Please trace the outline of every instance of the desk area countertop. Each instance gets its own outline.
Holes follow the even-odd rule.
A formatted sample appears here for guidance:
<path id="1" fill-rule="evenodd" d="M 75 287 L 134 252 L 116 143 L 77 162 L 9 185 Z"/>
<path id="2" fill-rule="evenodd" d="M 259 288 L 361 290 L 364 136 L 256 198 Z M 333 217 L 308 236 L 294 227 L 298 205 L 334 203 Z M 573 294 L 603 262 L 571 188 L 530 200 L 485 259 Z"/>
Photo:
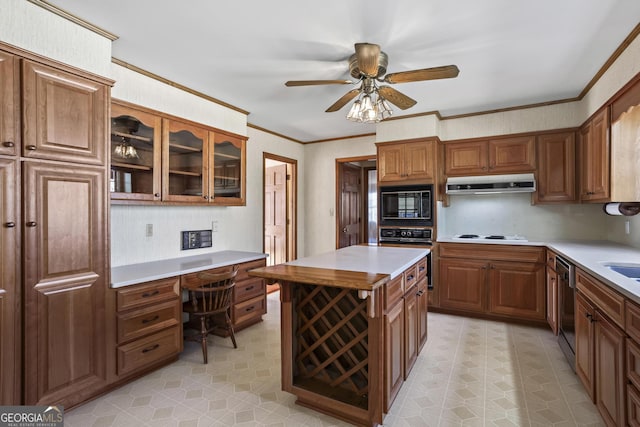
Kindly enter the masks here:
<path id="1" fill-rule="evenodd" d="M 273 280 L 285 280 L 297 282 L 349 288 L 363 290 L 371 290 L 396 277 L 409 267 L 427 255 L 431 251 L 426 248 L 405 248 L 355 245 L 333 251 L 299 259 L 294 261 L 274 266 L 254 269 L 249 274 Z"/>
<path id="2" fill-rule="evenodd" d="M 226 250 L 221 251 L 183 257 L 113 267 L 111 270 L 111 288 L 117 288 L 170 277 L 190 273 L 252 261 L 268 257 L 264 253 Z"/>

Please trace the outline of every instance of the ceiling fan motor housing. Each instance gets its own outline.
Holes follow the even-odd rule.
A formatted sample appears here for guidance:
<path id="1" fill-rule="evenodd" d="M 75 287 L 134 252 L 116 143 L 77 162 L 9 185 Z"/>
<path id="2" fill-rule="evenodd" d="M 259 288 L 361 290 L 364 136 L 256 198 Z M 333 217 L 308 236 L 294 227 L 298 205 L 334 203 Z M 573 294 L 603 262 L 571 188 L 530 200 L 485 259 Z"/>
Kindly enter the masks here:
<path id="1" fill-rule="evenodd" d="M 355 78 L 360 79 L 366 76 L 360 70 L 357 59 L 357 54 L 352 54 L 349 59 L 349 63 L 350 75 Z M 378 72 L 375 77 L 379 77 L 384 76 L 387 70 L 388 60 L 387 54 L 381 51 L 379 55 Z"/>

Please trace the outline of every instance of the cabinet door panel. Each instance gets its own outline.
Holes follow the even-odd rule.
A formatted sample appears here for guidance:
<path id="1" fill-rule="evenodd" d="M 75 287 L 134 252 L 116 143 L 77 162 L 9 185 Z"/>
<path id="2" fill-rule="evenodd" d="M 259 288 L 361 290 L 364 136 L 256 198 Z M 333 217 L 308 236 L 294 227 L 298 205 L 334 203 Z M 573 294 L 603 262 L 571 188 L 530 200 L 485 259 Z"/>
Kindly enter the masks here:
<path id="1" fill-rule="evenodd" d="M 390 182 L 402 180 L 404 179 L 404 144 L 396 144 L 394 145 L 384 145 L 378 146 L 378 174 L 380 182 Z"/>
<path id="2" fill-rule="evenodd" d="M 595 369 L 596 405 L 601 415 L 607 424 L 619 426 L 625 425 L 625 371 L 624 367 L 625 351 L 625 336 L 623 332 L 603 316 L 598 315 L 595 324 L 595 344 L 596 352 Z"/>
<path id="3" fill-rule="evenodd" d="M 580 129 L 580 163 L 581 173 L 580 194 L 581 200 L 590 201 L 608 201 L 610 194 L 610 145 L 608 134 L 608 109 L 605 108 L 595 116 Z"/>
<path id="4" fill-rule="evenodd" d="M 404 378 L 403 374 L 404 354 L 404 303 L 401 301 L 384 316 L 385 320 L 385 359 L 385 391 L 384 395 L 385 407 L 385 412 L 388 412 L 394 400 L 402 385 Z"/>
<path id="5" fill-rule="evenodd" d="M 535 195 L 537 203 L 568 202 L 576 201 L 575 158 L 575 132 L 565 132 L 564 133 L 543 135 L 539 136 L 537 140 L 538 170 L 538 189 Z"/>
<path id="6" fill-rule="evenodd" d="M 493 173 L 505 173 L 534 171 L 536 166 L 535 157 L 535 138 L 532 136 L 523 136 L 525 137 L 502 138 L 501 139 L 489 140 L 488 146 L 489 156 L 489 170 Z"/>
<path id="7" fill-rule="evenodd" d="M 548 267 L 546 269 L 547 274 L 546 277 L 546 297 L 547 305 L 546 303 L 547 321 L 555 336 L 558 334 L 558 317 L 559 313 L 558 300 L 558 290 L 557 273 L 552 268 Z"/>
<path id="8" fill-rule="evenodd" d="M 405 342 L 405 358 L 404 379 L 408 378 L 410 372 L 417 359 L 418 352 L 419 338 L 418 334 L 419 318 L 417 294 L 417 287 L 412 287 L 405 296 L 404 300 Z"/>
<path id="9" fill-rule="evenodd" d="M 245 141 L 239 138 L 230 136 L 220 133 L 215 133 L 211 138 L 213 141 L 213 173 L 214 175 L 210 181 L 213 188 L 213 200 L 216 204 L 225 205 L 245 205 L 246 170 Z"/>
<path id="10" fill-rule="evenodd" d="M 595 386 L 594 382 L 595 368 L 595 363 L 593 325 L 592 321 L 595 310 L 579 292 L 576 296 L 575 319 L 576 346 L 575 350 L 576 354 L 576 373 L 581 380 L 588 394 L 595 404 Z"/>
<path id="11" fill-rule="evenodd" d="M 487 141 L 471 141 L 469 142 L 451 143 L 445 144 L 445 172 L 448 176 L 481 174 L 488 172 L 488 148 Z"/>
<path id="12" fill-rule="evenodd" d="M 24 157 L 52 159 L 67 162 L 77 162 L 85 164 L 104 164 L 106 160 L 106 143 L 107 114 L 109 91 L 105 86 L 43 65 L 23 61 L 23 102 L 24 138 L 23 153 Z"/>
<path id="13" fill-rule="evenodd" d="M 427 280 L 425 277 L 418 285 L 418 337 L 419 335 L 418 351 L 420 351 L 427 342 L 428 332 L 428 318 L 427 314 L 428 308 L 428 302 L 429 296 L 427 288 Z"/>
<path id="14" fill-rule="evenodd" d="M 450 259 L 440 259 L 440 306 L 444 308 L 458 309 L 479 312 L 484 312 L 486 296 L 485 291 L 486 275 L 488 263 L 481 261 Z"/>
<path id="15" fill-rule="evenodd" d="M 19 154 L 20 144 L 20 120 L 19 107 L 20 103 L 19 96 L 19 60 L 14 56 L 0 51 L 0 154 L 15 155 Z"/>
<path id="16" fill-rule="evenodd" d="M 47 404 L 54 402 L 69 406 L 84 400 L 87 395 L 106 385 L 106 292 L 107 282 L 106 243 L 107 231 L 105 173 L 103 169 L 87 167 L 24 163 L 25 198 L 25 286 L 24 290 L 25 312 L 25 404 Z"/>
<path id="17" fill-rule="evenodd" d="M 435 180 L 435 168 L 436 146 L 435 141 L 423 141 L 425 142 L 407 143 L 405 146 L 405 160 L 407 179 L 422 179 L 431 181 Z"/>
<path id="18" fill-rule="evenodd" d="M 16 187 L 18 180 L 18 160 L 0 159 L 0 199 L 2 203 L 0 223 L 0 405 L 15 405 L 20 404 L 20 326 L 21 312 L 19 295 L 20 273 L 20 267 L 21 263 L 19 255 L 20 230 L 18 200 Z"/>
<path id="19" fill-rule="evenodd" d="M 490 294 L 489 309 L 490 313 L 507 315 L 519 318 L 526 318 L 534 320 L 545 320 L 545 306 L 544 265 L 527 263 L 511 262 L 493 262 L 490 269 Z"/>

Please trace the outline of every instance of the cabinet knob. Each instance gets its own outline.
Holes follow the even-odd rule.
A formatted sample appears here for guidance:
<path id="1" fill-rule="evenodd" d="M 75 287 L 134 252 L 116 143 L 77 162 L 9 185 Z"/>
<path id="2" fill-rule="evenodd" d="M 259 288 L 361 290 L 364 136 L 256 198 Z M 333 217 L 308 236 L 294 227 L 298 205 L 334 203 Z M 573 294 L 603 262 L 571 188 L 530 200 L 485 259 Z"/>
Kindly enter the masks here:
<path id="1" fill-rule="evenodd" d="M 206 200 L 209 200 L 209 196 L 205 195 L 202 197 Z"/>
<path id="2" fill-rule="evenodd" d="M 15 146 L 15 144 L 13 142 L 9 141 L 5 141 L 4 143 L 3 141 L 3 146 L 6 147 L 10 148 Z"/>
<path id="3" fill-rule="evenodd" d="M 34 145 L 27 145 L 25 148 L 30 151 L 34 151 L 38 148 Z"/>
<path id="4" fill-rule="evenodd" d="M 7 222 L 3 225 L 7 228 L 14 228 L 15 226 L 15 222 Z"/>
<path id="5" fill-rule="evenodd" d="M 36 227 L 37 223 L 34 221 L 30 221 L 26 223 L 26 226 L 29 227 Z"/>
<path id="6" fill-rule="evenodd" d="M 160 193 L 154 193 L 154 197 L 159 198 L 160 197 Z"/>
<path id="7" fill-rule="evenodd" d="M 347 233 L 347 229 L 345 226 L 342 231 L 343 233 Z"/>

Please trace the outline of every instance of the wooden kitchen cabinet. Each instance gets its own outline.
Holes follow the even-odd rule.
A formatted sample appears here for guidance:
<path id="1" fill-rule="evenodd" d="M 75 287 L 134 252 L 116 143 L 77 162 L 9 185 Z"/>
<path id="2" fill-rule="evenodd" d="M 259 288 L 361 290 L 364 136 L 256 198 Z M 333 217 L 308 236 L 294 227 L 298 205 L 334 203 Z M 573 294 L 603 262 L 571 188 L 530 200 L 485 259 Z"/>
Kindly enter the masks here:
<path id="1" fill-rule="evenodd" d="M 578 268 L 576 274 L 577 293 L 576 302 L 576 372 L 590 396 L 596 405 L 605 423 L 612 426 L 625 425 L 626 419 L 626 378 L 625 361 L 626 353 L 624 325 L 625 311 L 625 302 L 624 298 Z"/>
<path id="2" fill-rule="evenodd" d="M 384 337 L 385 359 L 385 388 L 384 392 L 385 412 L 389 411 L 401 387 L 404 380 L 404 369 L 405 353 L 404 337 L 405 333 L 404 328 L 404 302 L 401 300 L 384 313 L 384 322 L 385 328 Z"/>
<path id="3" fill-rule="evenodd" d="M 116 290 L 117 312 L 117 349 L 117 373 L 121 378 L 139 374 L 176 359 L 183 348 L 182 331 L 182 305 L 179 276 L 125 287 Z"/>
<path id="4" fill-rule="evenodd" d="M 609 108 L 603 108 L 582 126 L 579 133 L 579 144 L 580 192 L 580 200 L 584 201 L 597 202 L 609 201 L 610 195 L 610 164 L 611 154 L 609 136 Z"/>
<path id="5" fill-rule="evenodd" d="M 405 142 L 389 142 L 376 144 L 377 146 L 378 181 L 381 183 L 390 183 L 419 181 L 419 183 L 434 182 L 435 178 L 436 168 L 435 170 L 437 141 L 436 139 L 428 139 Z"/>
<path id="6" fill-rule="evenodd" d="M 418 294 L 417 286 L 413 285 L 405 294 L 404 299 L 404 319 L 405 327 L 404 344 L 405 348 L 404 369 L 404 379 L 408 378 L 409 374 L 417 359 L 419 347 L 419 333 L 418 329 L 419 323 L 419 310 L 417 292 Z"/>
<path id="7" fill-rule="evenodd" d="M 457 312 L 468 312 L 519 320 L 544 321 L 546 316 L 545 299 L 544 248 L 528 246 L 452 243 L 442 243 L 440 247 L 439 278 L 440 308 Z"/>
<path id="8" fill-rule="evenodd" d="M 70 408 L 107 386 L 107 361 L 110 353 L 106 344 L 109 328 L 107 308 L 108 268 L 108 220 L 106 174 L 105 168 L 67 164 L 43 163 L 25 160 L 23 167 L 24 183 L 24 300 L 24 315 L 25 405 L 41 405 L 57 403 Z"/>
<path id="9" fill-rule="evenodd" d="M 120 101 L 113 101 L 111 105 L 111 140 L 110 188 L 112 200 L 132 200 L 157 201 L 161 200 L 161 158 L 162 118 L 156 114 Z M 128 147 L 133 147 L 134 155 Z"/>
<path id="10" fill-rule="evenodd" d="M 108 125 L 109 88 L 105 84 L 87 79 L 81 76 L 39 63 L 23 60 L 22 94 L 24 137 L 22 143 L 22 156 L 31 159 L 43 159 L 85 164 L 104 165 L 107 159 L 105 147 Z"/>
<path id="11" fill-rule="evenodd" d="M 537 190 L 533 195 L 533 202 L 537 204 L 550 203 L 567 203 L 576 201 L 576 156 L 575 131 L 567 131 L 566 132 L 552 133 L 536 136 L 536 148 L 538 161 L 537 176 Z"/>
<path id="12" fill-rule="evenodd" d="M 0 405 L 19 405 L 21 401 L 21 364 L 20 360 L 21 354 L 20 290 L 21 278 L 21 258 L 18 251 L 20 239 L 21 227 L 18 190 L 19 182 L 19 161 L 14 158 L 0 158 L 0 198 L 3 202 L 0 206 L 0 341 Z"/>
<path id="13" fill-rule="evenodd" d="M 554 335 L 558 335 L 559 298 L 558 275 L 555 266 L 556 255 L 553 251 L 547 250 L 546 277 L 546 319 Z"/>
<path id="14" fill-rule="evenodd" d="M 447 142 L 444 146 L 445 154 L 445 175 L 450 176 L 460 176 L 533 172 L 536 168 L 535 153 L 535 138 L 532 134 L 523 136 L 508 136 L 497 138 Z"/>
<path id="15" fill-rule="evenodd" d="M 20 116 L 20 74 L 19 70 L 20 62 L 19 58 L 9 53 L 0 51 L 0 154 L 5 155 L 17 155 L 20 153 L 21 141 L 20 131 L 21 127 Z"/>

